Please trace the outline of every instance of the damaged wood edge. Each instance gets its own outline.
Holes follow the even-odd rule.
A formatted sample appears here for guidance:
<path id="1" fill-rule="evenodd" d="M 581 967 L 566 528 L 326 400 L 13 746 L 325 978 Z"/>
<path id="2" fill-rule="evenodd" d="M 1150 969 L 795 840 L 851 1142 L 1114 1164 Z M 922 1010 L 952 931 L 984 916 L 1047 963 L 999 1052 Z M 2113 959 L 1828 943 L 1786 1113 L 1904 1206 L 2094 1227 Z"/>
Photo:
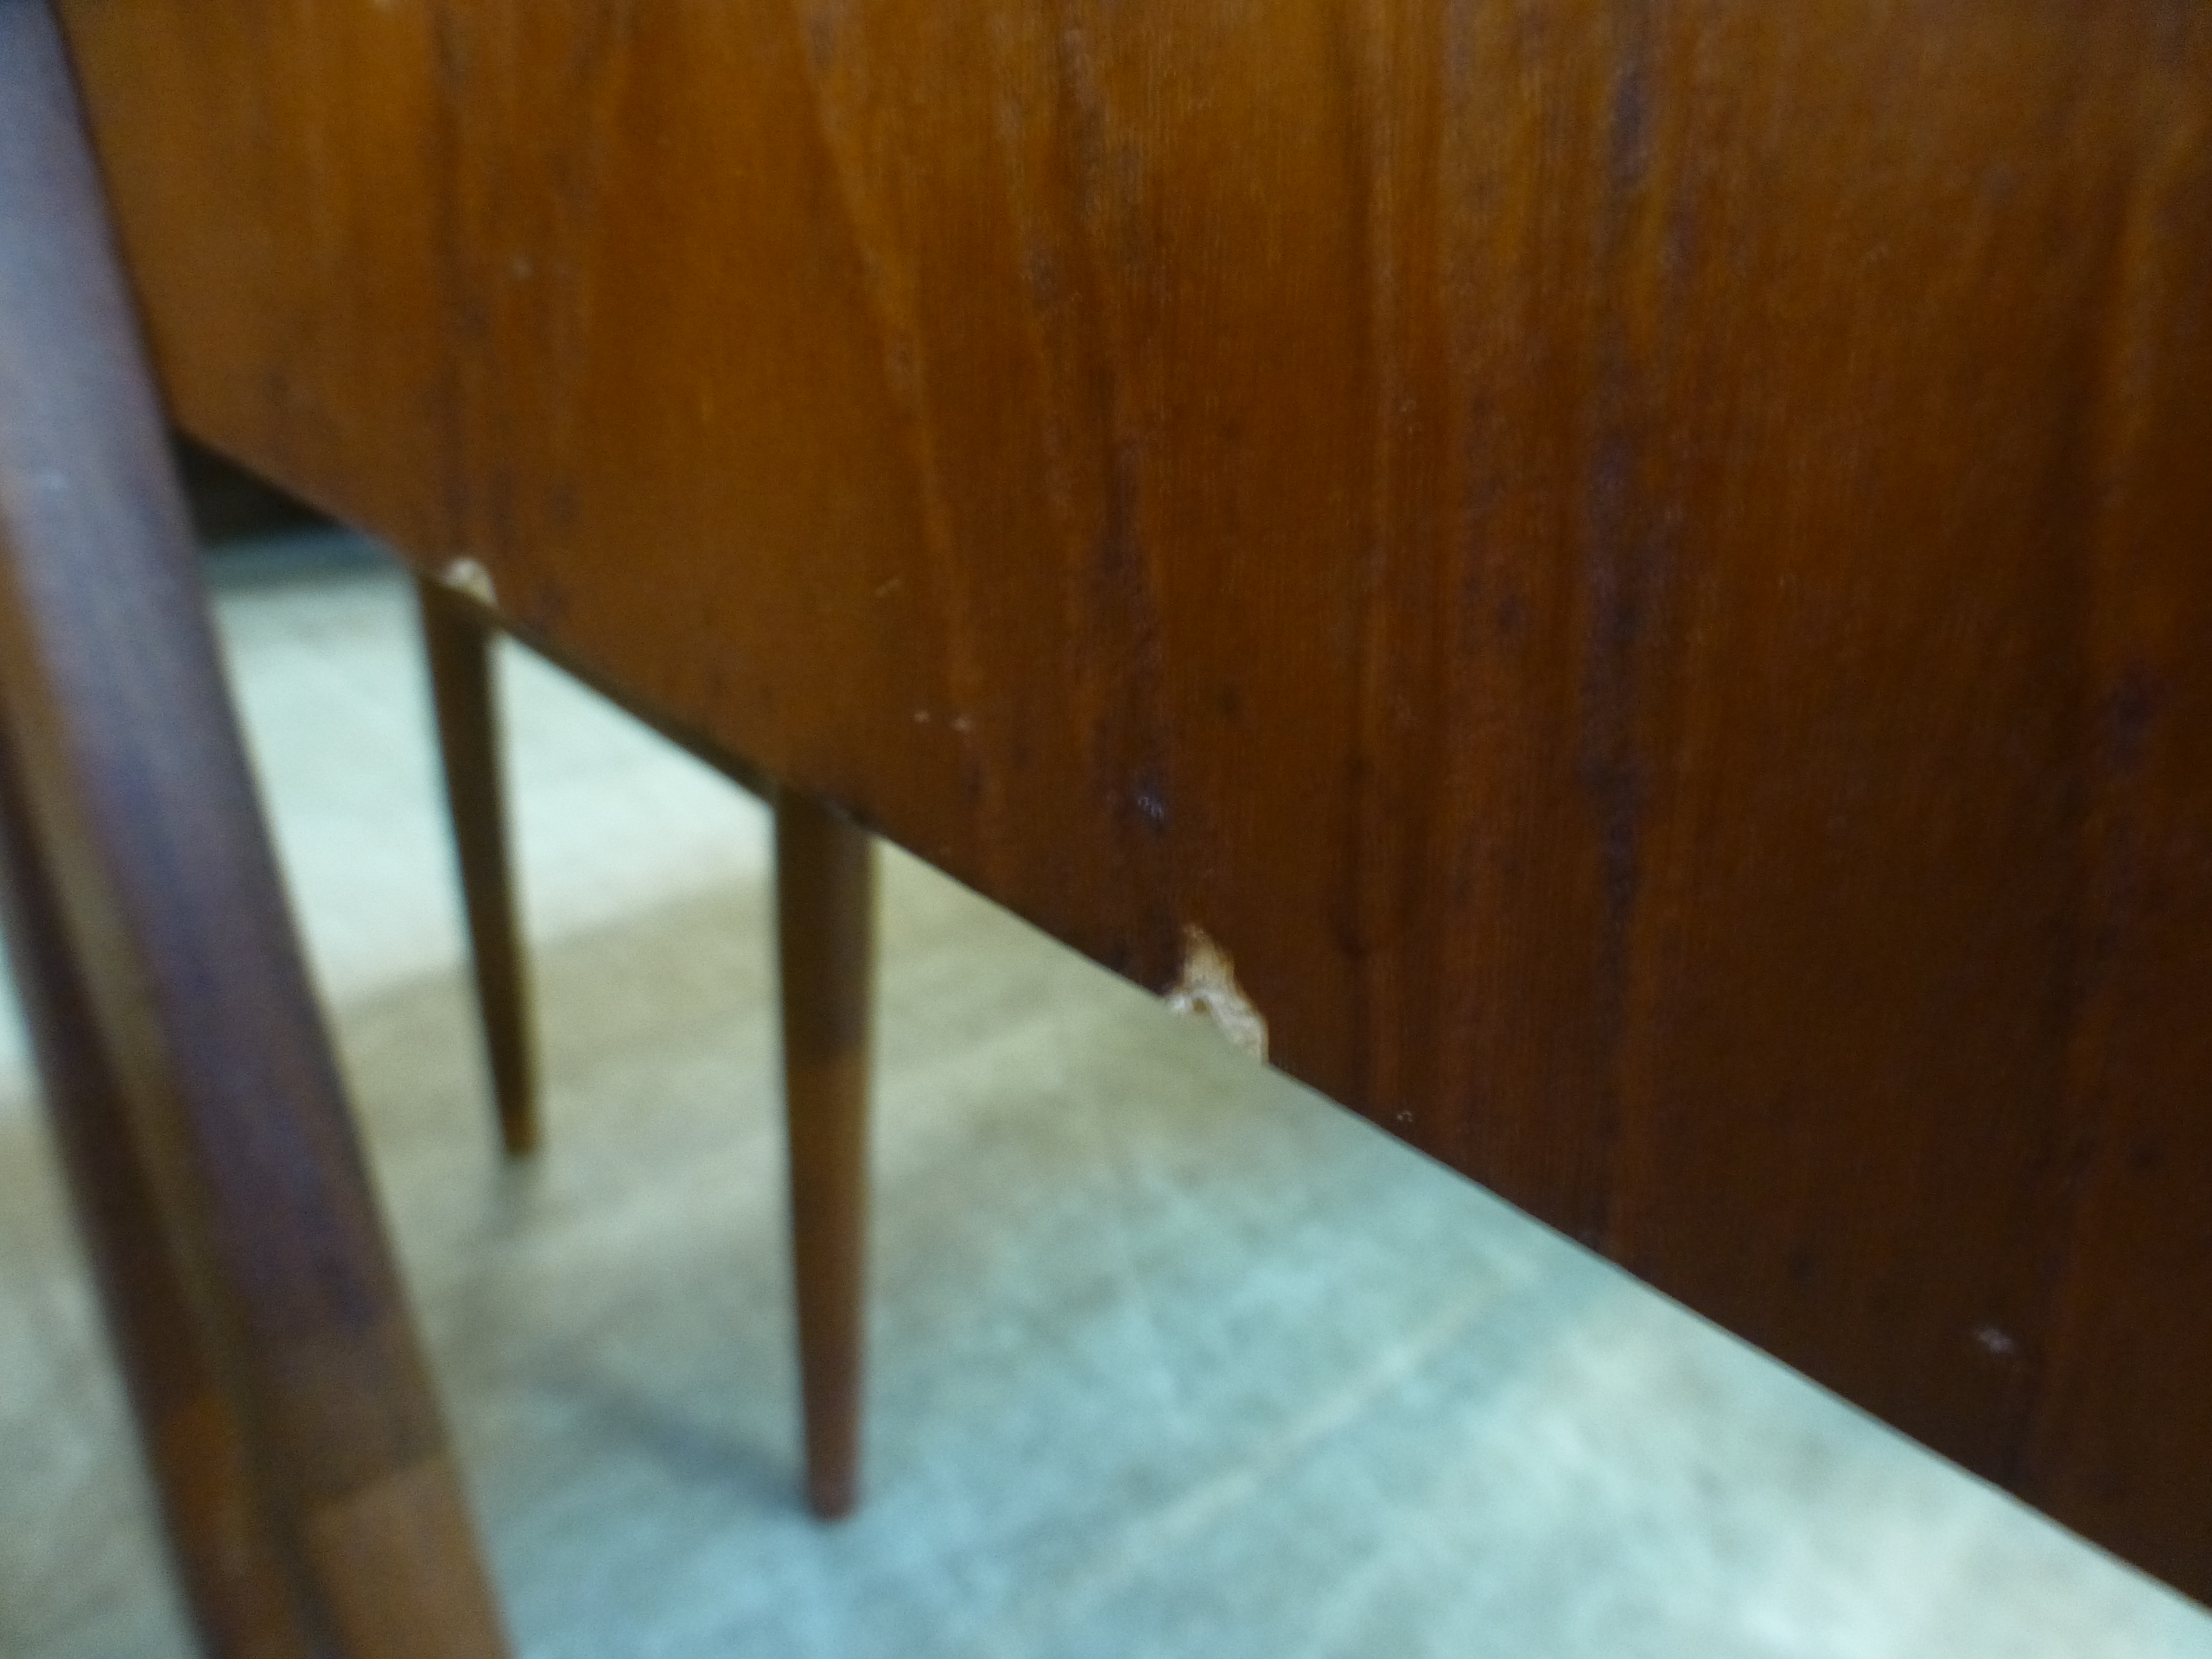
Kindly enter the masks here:
<path id="1" fill-rule="evenodd" d="M 482 563 L 474 557 L 460 556 L 448 562 L 435 572 L 435 581 L 447 590 L 472 601 L 486 610 L 495 610 L 497 607 L 496 589 L 489 571 Z"/>
<path id="2" fill-rule="evenodd" d="M 1268 1021 L 1236 982 L 1232 957 L 1198 925 L 1186 923 L 1183 928 L 1184 954 L 1179 977 L 1164 995 L 1166 1005 L 1173 1012 L 1206 1019 L 1231 1045 L 1258 1061 L 1266 1062 L 1268 1051 Z"/>

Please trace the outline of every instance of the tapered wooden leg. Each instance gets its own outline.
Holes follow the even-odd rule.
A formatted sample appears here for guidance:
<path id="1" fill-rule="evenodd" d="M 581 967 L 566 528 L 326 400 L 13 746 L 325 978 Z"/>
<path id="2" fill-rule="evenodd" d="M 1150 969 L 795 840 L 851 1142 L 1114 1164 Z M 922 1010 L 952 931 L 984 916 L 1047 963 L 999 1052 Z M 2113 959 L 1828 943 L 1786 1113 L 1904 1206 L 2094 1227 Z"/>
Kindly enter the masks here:
<path id="1" fill-rule="evenodd" d="M 868 835 L 806 795 L 785 790 L 776 806 L 779 931 L 794 1269 L 810 1501 L 817 1515 L 833 1519 L 848 1514 L 857 1501 L 863 1366 L 868 1114 L 874 941 L 874 848 Z"/>
<path id="2" fill-rule="evenodd" d="M 20 1001 L 34 1039 L 52 1128 L 116 1355 L 126 1382 L 186 1599 L 211 1651 L 251 1659 L 289 1659 L 313 1650 L 294 1563 L 286 1560 L 270 1532 L 268 1508 L 255 1480 L 238 1409 L 225 1387 L 212 1333 L 199 1315 L 161 1225 L 151 1185 L 138 1160 L 113 1066 L 63 934 L 55 895 L 35 846 L 2 722 L 0 726 L 0 910 Z"/>
<path id="3" fill-rule="evenodd" d="M 417 583 L 423 634 L 435 711 L 441 756 L 473 951 L 479 1006 L 503 1142 L 511 1156 L 535 1150 L 540 1132 L 530 1027 L 526 960 L 522 950 L 505 822 L 492 650 L 494 638 L 483 619 L 467 601 L 432 581 Z"/>
<path id="4" fill-rule="evenodd" d="M 95 1036 L 58 1054 L 103 1056 L 167 1257 L 213 1360 L 266 1512 L 271 1548 L 294 1580 L 316 1655 L 492 1659 L 506 1649 L 452 1459 L 289 918 L 221 676 L 183 512 L 57 30 L 45 3 L 0 3 L 0 707 L 32 868 L 41 870 L 60 946 Z M 201 1497 L 172 1490 L 170 1512 L 197 1513 Z M 227 1630 L 208 1627 L 208 1646 L 229 1653 Z"/>

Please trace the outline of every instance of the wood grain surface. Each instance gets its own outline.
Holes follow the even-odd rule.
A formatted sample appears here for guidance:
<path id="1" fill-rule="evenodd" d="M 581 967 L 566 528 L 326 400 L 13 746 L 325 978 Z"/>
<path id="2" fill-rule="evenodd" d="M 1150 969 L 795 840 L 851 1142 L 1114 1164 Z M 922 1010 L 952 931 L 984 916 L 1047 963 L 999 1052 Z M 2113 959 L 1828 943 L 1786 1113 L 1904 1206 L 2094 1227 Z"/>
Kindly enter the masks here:
<path id="1" fill-rule="evenodd" d="M 518 629 L 705 750 L 820 793 L 1102 962 L 1164 988 L 1194 925 L 1225 950 L 1284 1067 L 1885 1417 L 2200 1596 L 2212 1594 L 2212 14 L 2183 0 L 1810 0 L 1787 7 L 1605 0 L 991 0 L 946 8 L 869 0 L 493 1 L 72 0 L 65 10 L 168 391 L 186 425 L 437 570 L 475 560 Z"/>

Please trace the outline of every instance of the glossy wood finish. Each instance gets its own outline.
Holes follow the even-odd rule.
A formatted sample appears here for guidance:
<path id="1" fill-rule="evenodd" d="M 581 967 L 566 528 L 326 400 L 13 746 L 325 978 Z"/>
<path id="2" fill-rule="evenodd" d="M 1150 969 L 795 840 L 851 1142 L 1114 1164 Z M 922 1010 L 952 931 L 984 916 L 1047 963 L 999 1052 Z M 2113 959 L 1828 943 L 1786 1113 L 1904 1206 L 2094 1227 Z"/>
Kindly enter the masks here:
<path id="1" fill-rule="evenodd" d="M 868 1114 L 871 1068 L 874 920 L 874 844 L 871 836 L 816 800 L 787 790 L 776 801 L 779 950 L 795 1293 L 810 1503 L 827 1520 L 849 1514 L 859 1497 L 864 1370 Z"/>
<path id="2" fill-rule="evenodd" d="M 818 792 L 1107 964 L 1161 988 L 1201 927 L 1273 1031 L 1274 1061 L 1885 1417 L 2202 1596 L 2212 1589 L 2212 1217 L 2202 986 L 2212 942 L 2212 670 L 2195 645 L 2211 603 L 2212 13 L 2179 0 L 1810 0 L 1785 7 L 1607 0 L 1357 0 L 912 6 L 876 0 L 288 6 L 252 0 L 70 0 L 67 12 L 168 386 L 186 423 L 422 562 L 480 561 L 510 622 L 705 751 Z"/>
<path id="3" fill-rule="evenodd" d="M 84 1212 L 103 1253 L 103 1287 L 162 1472 L 208 1643 L 216 1651 L 490 1656 L 505 1648 L 282 894 L 215 655 L 187 528 L 57 33 L 42 3 L 0 0 L 0 704 L 20 847 L 10 859 L 26 912 L 52 1094 L 67 1150 L 73 1116 L 101 1100 L 127 1123 L 127 1143 L 72 1162 L 102 1188 Z M 209 1567 L 263 1538 L 297 1599 L 289 1608 L 263 1566 Z M 111 1210 L 136 1184 L 152 1202 L 125 1236 Z M 266 1532 L 255 1528 L 239 1484 L 241 1449 Z"/>
<path id="4" fill-rule="evenodd" d="M 507 827 L 491 626 L 473 603 L 437 582 L 417 583 L 418 609 L 435 715 L 438 744 L 470 941 L 482 1031 L 503 1145 L 512 1157 L 536 1150 L 541 1135 L 528 982 Z"/>

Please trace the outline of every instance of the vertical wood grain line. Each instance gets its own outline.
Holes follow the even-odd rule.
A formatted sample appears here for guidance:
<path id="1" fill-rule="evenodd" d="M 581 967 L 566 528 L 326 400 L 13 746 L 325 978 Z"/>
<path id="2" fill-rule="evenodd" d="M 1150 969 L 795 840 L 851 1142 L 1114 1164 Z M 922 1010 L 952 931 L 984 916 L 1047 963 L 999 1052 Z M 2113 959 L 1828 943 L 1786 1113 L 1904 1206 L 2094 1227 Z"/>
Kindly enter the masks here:
<path id="1" fill-rule="evenodd" d="M 807 28 L 803 0 L 788 0 L 785 14 L 808 77 L 806 99 L 842 210 L 842 227 L 862 275 L 861 286 L 876 340 L 883 391 L 895 410 L 918 503 L 934 608 L 941 623 L 945 687 L 950 707 L 941 714 L 959 747 L 963 779 L 976 818 L 977 860 L 987 879 L 1004 880 L 1003 789 L 984 752 L 985 722 L 976 715 L 988 702 L 974 626 L 974 608 L 948 508 L 930 391 L 930 345 L 918 313 L 905 230 L 893 205 L 893 183 L 876 176 L 876 169 L 900 167 L 903 157 L 868 153 L 853 120 L 832 111 L 828 82 L 836 67 L 821 56 L 834 41 L 834 31 Z M 856 14 L 849 26 L 867 26 Z"/>

